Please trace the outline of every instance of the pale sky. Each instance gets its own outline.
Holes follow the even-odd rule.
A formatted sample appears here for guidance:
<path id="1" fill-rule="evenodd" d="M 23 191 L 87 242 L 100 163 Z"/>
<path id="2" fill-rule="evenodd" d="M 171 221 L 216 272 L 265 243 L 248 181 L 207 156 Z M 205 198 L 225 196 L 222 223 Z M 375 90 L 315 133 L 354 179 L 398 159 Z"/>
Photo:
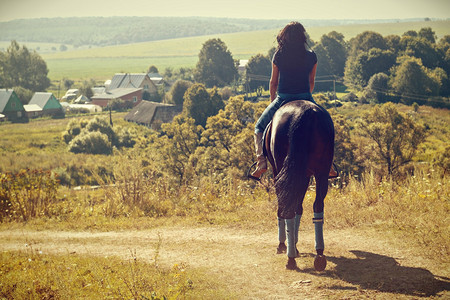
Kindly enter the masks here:
<path id="1" fill-rule="evenodd" d="M 0 21 L 28 18 L 90 16 L 192 16 L 242 18 L 267 19 L 293 19 L 297 20 L 308 19 L 383 19 L 428 18 L 439 18 L 443 19 L 450 18 L 450 0 L 307 0 L 191 0 L 58 0 L 0 0 Z"/>

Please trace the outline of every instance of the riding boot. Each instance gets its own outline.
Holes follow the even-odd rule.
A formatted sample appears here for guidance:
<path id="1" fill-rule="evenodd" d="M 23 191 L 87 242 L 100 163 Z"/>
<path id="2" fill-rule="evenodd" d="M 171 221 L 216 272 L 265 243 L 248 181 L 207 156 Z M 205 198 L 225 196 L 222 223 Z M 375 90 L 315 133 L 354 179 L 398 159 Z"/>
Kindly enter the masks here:
<path id="1" fill-rule="evenodd" d="M 263 148 L 262 141 L 263 133 L 259 132 L 255 134 L 254 138 L 256 151 L 257 159 L 257 163 L 256 170 L 251 174 L 253 177 L 260 178 L 267 170 L 267 162 L 266 158 L 263 153 Z"/>
<path id="2" fill-rule="evenodd" d="M 329 178 L 336 178 L 338 175 L 338 173 L 335 169 L 332 163 L 329 173 Z"/>

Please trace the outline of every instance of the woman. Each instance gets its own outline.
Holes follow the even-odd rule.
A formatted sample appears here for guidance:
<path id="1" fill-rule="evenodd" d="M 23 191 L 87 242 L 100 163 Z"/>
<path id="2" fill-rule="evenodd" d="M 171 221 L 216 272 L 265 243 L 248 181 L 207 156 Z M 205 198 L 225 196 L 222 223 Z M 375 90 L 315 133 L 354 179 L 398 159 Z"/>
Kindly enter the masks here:
<path id="1" fill-rule="evenodd" d="M 278 46 L 274 55 L 272 63 L 272 72 L 270 82 L 270 95 L 271 103 L 262 114 L 255 126 L 255 143 L 257 158 L 257 168 L 251 175 L 255 177 L 260 178 L 267 169 L 267 162 L 263 152 L 262 138 L 265 128 L 271 120 L 278 108 L 289 101 L 298 100 L 309 100 L 315 103 L 311 94 L 314 88 L 315 77 L 317 65 L 317 58 L 315 52 L 306 50 L 307 45 L 306 32 L 302 24 L 298 22 L 291 22 L 284 27 L 280 32 L 277 37 Z"/>

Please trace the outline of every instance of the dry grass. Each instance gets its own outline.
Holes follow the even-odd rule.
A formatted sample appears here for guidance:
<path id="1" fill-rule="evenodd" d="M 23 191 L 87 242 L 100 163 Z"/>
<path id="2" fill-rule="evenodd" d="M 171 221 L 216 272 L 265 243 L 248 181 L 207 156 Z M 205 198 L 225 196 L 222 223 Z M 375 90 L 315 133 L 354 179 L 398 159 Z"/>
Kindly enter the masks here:
<path id="1" fill-rule="evenodd" d="M 195 299 L 230 298 L 231 293 L 214 281 L 209 274 L 208 278 L 200 272 L 191 270 L 184 265 L 175 264 L 169 269 L 161 268 L 156 262 L 151 264 L 142 261 L 131 250 L 129 259 L 125 260 L 115 257 L 98 257 L 72 254 L 60 255 L 50 255 L 34 249 L 28 244 L 28 251 L 8 251 L 0 253 L 0 298 L 5 299 L 177 299 L 182 298 Z"/>

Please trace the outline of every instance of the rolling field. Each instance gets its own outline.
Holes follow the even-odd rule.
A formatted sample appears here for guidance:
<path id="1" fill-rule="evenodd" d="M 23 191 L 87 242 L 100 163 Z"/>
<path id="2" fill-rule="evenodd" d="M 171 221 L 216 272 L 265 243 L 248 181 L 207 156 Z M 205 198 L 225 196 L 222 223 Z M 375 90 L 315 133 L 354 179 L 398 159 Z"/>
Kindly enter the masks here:
<path id="1" fill-rule="evenodd" d="M 275 46 L 275 39 L 278 29 L 261 31 L 234 33 L 166 40 L 114 46 L 49 53 L 43 53 L 42 56 L 48 64 L 50 80 L 60 80 L 64 77 L 74 79 L 88 79 L 103 80 L 110 79 L 115 72 L 141 72 L 146 70 L 149 66 L 154 65 L 161 71 L 168 67 L 175 69 L 182 67 L 195 67 L 202 44 L 210 38 L 221 38 L 226 44 L 235 59 L 247 59 L 259 53 L 266 54 L 271 47 Z M 317 41 L 324 34 L 334 31 L 342 33 L 347 40 L 362 32 L 369 30 L 378 32 L 384 36 L 392 34 L 400 35 L 409 30 L 419 30 L 424 27 L 430 27 L 435 31 L 438 38 L 450 34 L 450 21 L 435 21 L 431 22 L 412 22 L 369 24 L 361 24 L 327 27 L 318 27 L 306 28 L 312 40 Z"/>

